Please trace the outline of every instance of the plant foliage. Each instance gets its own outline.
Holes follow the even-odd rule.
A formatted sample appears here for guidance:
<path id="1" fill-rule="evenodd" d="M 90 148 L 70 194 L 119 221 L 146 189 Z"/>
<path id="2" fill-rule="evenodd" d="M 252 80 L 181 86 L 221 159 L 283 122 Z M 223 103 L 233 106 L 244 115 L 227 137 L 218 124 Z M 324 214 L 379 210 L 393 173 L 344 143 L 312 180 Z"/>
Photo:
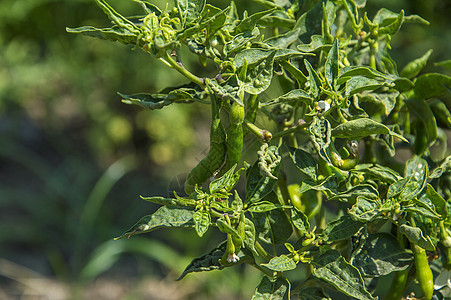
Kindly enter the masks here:
<path id="1" fill-rule="evenodd" d="M 143 217 L 118 239 L 148 232 L 162 227 L 193 228 L 201 238 L 213 226 L 224 234 L 224 242 L 190 263 L 180 277 L 195 272 L 216 270 L 244 263 L 261 270 L 263 277 L 252 299 L 287 299 L 296 294 L 302 299 L 329 299 L 330 291 L 359 299 L 376 299 L 372 281 L 382 276 L 404 276 L 405 280 L 393 280 L 398 295 L 388 293 L 387 299 L 398 299 L 408 291 L 408 282 L 416 276 L 425 299 L 432 298 L 433 278 L 426 255 L 434 259 L 441 273 L 450 268 L 451 250 L 450 224 L 451 162 L 443 129 L 451 127 L 451 114 L 441 99 L 449 94 L 451 77 L 439 73 L 422 74 L 432 50 L 406 65 L 400 72 L 389 53 L 391 39 L 405 23 L 429 24 L 419 16 L 381 9 L 371 18 L 364 11 L 366 1 L 348 0 L 301 1 L 258 1 L 265 9 L 250 15 L 246 12 L 240 15 L 233 1 L 223 10 L 204 1 L 175 0 L 173 8 L 162 10 L 150 2 L 135 0 L 143 7 L 143 15 L 127 18 L 118 13 L 105 0 L 95 0 L 113 24 L 111 28 L 79 27 L 67 31 L 118 42 L 142 49 L 186 77 L 189 82 L 184 86 L 166 87 L 158 93 L 119 94 L 127 104 L 135 104 L 148 109 L 159 109 L 179 103 L 199 102 L 211 106 L 210 152 L 189 174 L 184 195 L 174 194 L 174 198 L 148 197 L 142 198 L 163 206 L 154 213 Z M 199 57 L 201 65 L 214 64 L 217 74 L 197 76 L 185 67 L 181 50 L 184 46 Z M 262 143 L 255 162 L 245 163 L 240 158 L 245 134 L 254 136 Z M 307 266 L 311 274 L 293 282 L 294 276 L 285 276 L 301 265 Z M 273 83 L 280 86 L 280 95 L 269 100 L 262 95 Z M 259 128 L 255 114 L 263 115 L 273 122 L 272 127 Z M 325 222 L 325 200 L 335 204 L 332 220 Z M 411 156 L 402 164 L 396 156 L 399 148 L 410 149 Z M 245 178 L 245 192 L 239 193 L 235 188 L 241 176 Z M 300 171 L 287 178 L 286 168 L 290 163 Z M 227 111 L 228 122 L 220 114 Z M 440 148 L 433 156 L 431 147 Z M 441 294 L 442 286 L 436 288 L 436 294 Z"/>

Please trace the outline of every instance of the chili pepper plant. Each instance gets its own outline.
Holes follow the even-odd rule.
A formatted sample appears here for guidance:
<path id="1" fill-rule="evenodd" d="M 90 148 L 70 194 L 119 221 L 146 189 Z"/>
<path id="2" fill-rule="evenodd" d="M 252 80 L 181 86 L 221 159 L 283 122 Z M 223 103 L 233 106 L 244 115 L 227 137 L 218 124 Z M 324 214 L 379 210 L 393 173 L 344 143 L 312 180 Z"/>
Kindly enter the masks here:
<path id="1" fill-rule="evenodd" d="M 162 9 L 147 1 L 135 0 L 143 9 L 142 15 L 127 18 L 118 13 L 104 0 L 95 1 L 113 23 L 111 28 L 79 27 L 68 31 L 126 44 L 143 50 L 186 78 L 186 85 L 163 88 L 155 93 L 120 94 L 124 103 L 137 105 L 150 110 L 197 102 L 211 109 L 210 144 L 208 153 L 189 173 L 184 187 L 186 194 L 174 193 L 173 197 L 147 196 L 142 199 L 162 206 L 152 214 L 144 216 L 118 239 L 151 232 L 160 228 L 193 228 L 201 238 L 208 230 L 216 230 L 225 240 L 211 251 L 196 258 L 187 266 L 180 279 L 191 273 L 212 271 L 247 264 L 261 271 L 262 278 L 252 299 L 330 299 L 330 295 L 361 299 L 375 299 L 377 295 L 387 299 L 445 297 L 451 287 L 451 234 L 450 229 L 451 159 L 447 147 L 445 130 L 451 128 L 451 115 L 444 101 L 450 97 L 451 77 L 438 73 L 421 73 L 431 55 L 432 49 L 399 70 L 390 53 L 390 41 L 406 23 L 429 24 L 424 18 L 382 8 L 372 17 L 365 12 L 365 0 L 281 1 L 257 0 L 255 5 L 262 9 L 254 14 L 240 13 L 232 0 L 226 8 L 219 8 L 200 0 L 178 0 Z M 261 144 L 254 161 L 243 161 L 243 139 L 253 135 Z M 209 66 L 204 74 L 187 69 L 183 55 L 199 57 L 199 66 Z M 278 86 L 279 95 L 268 100 L 264 93 L 272 85 Z M 375 284 L 384 276 L 393 284 L 389 290 Z M 245 189 L 235 189 L 240 178 Z M 449 68 L 449 60 L 438 64 Z M 402 148 L 405 156 L 396 155 Z M 257 118 L 266 120 L 262 126 Z"/>

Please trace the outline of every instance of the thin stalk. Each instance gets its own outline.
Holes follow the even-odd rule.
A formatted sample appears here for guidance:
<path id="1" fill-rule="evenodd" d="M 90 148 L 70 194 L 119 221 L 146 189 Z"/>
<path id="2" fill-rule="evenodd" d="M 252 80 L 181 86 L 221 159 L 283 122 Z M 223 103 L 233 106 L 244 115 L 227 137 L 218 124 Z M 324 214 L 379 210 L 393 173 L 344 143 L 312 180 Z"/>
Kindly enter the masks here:
<path id="1" fill-rule="evenodd" d="M 171 67 L 187 78 L 191 81 L 202 87 L 205 87 L 205 83 L 203 79 L 193 74 L 185 68 L 184 68 L 182 64 L 174 60 L 168 52 L 166 52 L 164 56 L 164 58 L 160 58 Z"/>
<path id="2" fill-rule="evenodd" d="M 251 132 L 263 142 L 269 142 L 273 137 L 273 135 L 267 130 L 265 130 L 261 129 L 251 122 L 245 119 L 243 123 L 247 129 Z"/>
<path id="3" fill-rule="evenodd" d="M 273 276 L 273 272 L 261 266 L 256 263 L 252 264 L 249 264 L 254 267 L 266 275 L 270 278 L 271 278 L 275 277 Z"/>
<path id="4" fill-rule="evenodd" d="M 272 258 L 272 256 L 268 253 L 267 252 L 257 240 L 255 243 L 255 247 L 258 253 L 262 255 L 267 261 L 270 261 Z"/>
<path id="5" fill-rule="evenodd" d="M 304 121 L 304 123 L 294 126 L 282 131 L 275 133 L 272 137 L 273 139 L 278 138 L 285 137 L 283 136 L 289 135 L 296 132 L 296 131 L 305 129 L 306 128 L 311 124 L 309 123 L 305 123 Z"/>
<path id="6" fill-rule="evenodd" d="M 376 69 L 376 53 L 378 45 L 377 41 L 375 41 L 370 43 L 370 59 L 369 66 L 374 69 Z"/>
<path id="7" fill-rule="evenodd" d="M 287 186 L 286 177 L 284 173 L 281 173 L 278 178 L 277 183 L 279 189 L 283 199 L 279 199 L 279 201 L 282 205 L 286 206 L 290 205 L 290 197 L 289 192 Z M 295 226 L 293 226 L 297 236 L 300 238 L 301 237 L 305 235 Z M 292 220 L 291 215 L 291 209 L 284 209 L 284 211 L 289 220 Z"/>
<path id="8" fill-rule="evenodd" d="M 318 229 L 324 229 L 326 225 L 325 216 L 325 207 L 326 206 L 322 205 L 322 193 L 321 191 L 317 191 L 316 194 L 317 199 L 320 206 L 320 211 L 315 217 Z"/>

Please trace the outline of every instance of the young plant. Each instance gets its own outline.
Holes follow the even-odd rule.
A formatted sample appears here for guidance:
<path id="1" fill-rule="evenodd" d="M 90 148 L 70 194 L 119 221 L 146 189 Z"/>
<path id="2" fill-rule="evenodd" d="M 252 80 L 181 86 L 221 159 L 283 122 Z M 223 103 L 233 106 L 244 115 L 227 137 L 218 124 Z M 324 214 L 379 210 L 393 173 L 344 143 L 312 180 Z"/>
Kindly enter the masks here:
<path id="1" fill-rule="evenodd" d="M 155 213 L 143 217 L 119 238 L 150 232 L 159 228 L 193 228 L 201 238 L 212 226 L 224 233 L 224 242 L 191 262 L 178 279 L 194 272 L 218 270 L 245 263 L 257 268 L 264 275 L 252 298 L 259 299 L 288 299 L 295 294 L 304 299 L 330 299 L 328 293 L 361 299 L 375 299 L 375 295 L 387 291 L 373 288 L 378 277 L 393 276 L 393 285 L 386 299 L 400 299 L 418 284 L 426 300 L 450 287 L 437 287 L 435 292 L 430 263 L 443 273 L 450 267 L 450 224 L 451 162 L 443 128 L 451 128 L 451 114 L 441 99 L 449 96 L 451 77 L 437 73 L 421 74 L 432 51 L 408 64 L 399 72 L 389 53 L 391 39 L 405 23 L 429 24 L 419 16 L 381 9 L 371 18 L 363 11 L 366 0 L 284 1 L 280 4 L 267 0 L 255 1 L 267 9 L 249 15 L 246 11 L 240 16 L 233 1 L 224 10 L 209 4 L 204 0 L 175 0 L 174 7 L 162 10 L 150 2 L 137 0 L 144 10 L 143 16 L 125 18 L 103 0 L 95 0 L 114 25 L 110 28 L 79 27 L 67 31 L 120 42 L 143 50 L 186 77 L 188 83 L 175 87 L 166 87 L 157 93 L 121 94 L 124 103 L 138 105 L 148 109 L 160 109 L 171 104 L 200 102 L 211 107 L 210 151 L 188 175 L 185 185 L 186 196 L 174 194 L 173 198 L 150 196 L 142 199 L 162 205 Z M 215 65 L 218 73 L 197 75 L 186 68 L 181 53 L 183 46 L 199 57 L 201 65 Z M 255 162 L 245 163 L 242 158 L 244 135 L 255 135 L 261 144 Z M 269 100 L 261 95 L 273 84 L 279 85 L 279 96 Z M 394 158 L 400 148 L 411 150 L 404 164 Z M 259 128 L 256 116 L 264 116 L 272 122 L 267 128 Z M 239 192 L 234 188 L 241 177 L 245 177 L 245 192 Z M 290 163 L 299 171 L 287 172 Z M 430 154 L 432 145 L 440 150 Z M 226 111 L 228 122 L 222 115 Z"/>

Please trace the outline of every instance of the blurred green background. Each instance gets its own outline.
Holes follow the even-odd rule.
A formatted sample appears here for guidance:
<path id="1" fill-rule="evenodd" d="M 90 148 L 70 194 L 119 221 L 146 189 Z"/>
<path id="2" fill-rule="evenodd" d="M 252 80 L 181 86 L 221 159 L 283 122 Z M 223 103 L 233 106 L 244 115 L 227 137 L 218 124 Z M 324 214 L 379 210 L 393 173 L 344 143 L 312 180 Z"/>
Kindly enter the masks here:
<path id="1" fill-rule="evenodd" d="M 173 281 L 191 259 L 207 251 L 223 238 L 217 231 L 209 231 L 207 238 L 200 240 L 194 231 L 158 231 L 128 240 L 112 241 L 139 218 L 154 211 L 156 207 L 139 199 L 139 195 L 154 195 L 169 196 L 171 191 L 179 190 L 186 174 L 208 150 L 208 108 L 199 104 L 170 106 L 158 111 L 146 111 L 122 104 L 117 93 L 154 92 L 164 87 L 185 82 L 184 78 L 143 52 L 119 44 L 66 33 L 65 28 L 85 25 L 110 26 L 106 17 L 92 0 L 1 0 L 0 5 L 0 298 L 61 299 L 74 298 L 99 299 L 249 299 L 260 279 L 255 271 L 244 268 L 189 276 L 180 282 Z M 409 61 L 422 55 L 430 48 L 434 49 L 431 61 L 448 60 L 451 47 L 451 4 L 446 1 L 371 0 L 368 6 L 370 17 L 382 6 L 397 12 L 403 7 L 407 14 L 418 14 L 431 22 L 431 26 L 405 25 L 392 41 L 392 55 L 400 69 Z M 112 6 L 126 15 L 138 14 L 139 6 L 131 1 L 111 0 Z M 238 1 L 239 10 L 255 11 L 258 7 L 253 1 Z M 443 71 L 429 63 L 427 71 Z M 223 7 L 229 2 L 222 0 L 211 3 Z M 154 1 L 159 7 L 164 7 L 165 1 Z"/>

